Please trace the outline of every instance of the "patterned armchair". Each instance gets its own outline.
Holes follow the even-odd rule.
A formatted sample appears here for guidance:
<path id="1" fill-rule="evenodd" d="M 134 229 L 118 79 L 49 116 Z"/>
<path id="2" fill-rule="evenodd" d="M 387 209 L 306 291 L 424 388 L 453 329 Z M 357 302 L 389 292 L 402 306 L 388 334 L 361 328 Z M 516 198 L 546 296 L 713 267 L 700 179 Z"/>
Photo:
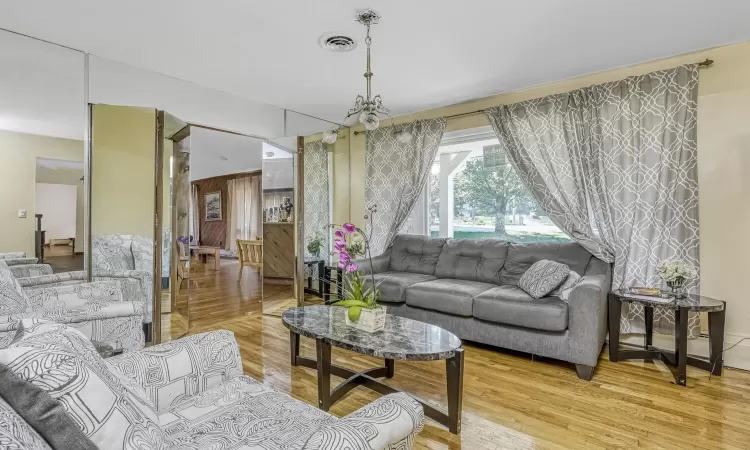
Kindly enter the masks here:
<path id="1" fill-rule="evenodd" d="M 20 265 L 9 266 L 12 273 L 16 278 L 34 277 L 53 274 L 53 271 L 50 265 L 46 264 L 26 264 Z"/>
<path id="2" fill-rule="evenodd" d="M 17 279 L 13 274 L 12 269 L 5 264 L 4 260 L 0 260 L 0 348 L 6 347 L 13 338 L 20 320 L 24 318 L 43 318 L 66 324 L 81 331 L 88 339 L 109 343 L 115 348 L 122 348 L 126 351 L 139 350 L 144 344 L 142 321 L 144 307 L 137 282 L 111 281 L 86 283 L 85 280 L 72 280 L 76 283 L 59 282 L 47 284 L 38 282 L 40 278 L 73 277 L 75 273 Z"/>
<path id="3" fill-rule="evenodd" d="M 14 353 L 0 350 L 0 360 L 24 383 L 34 382 L 66 407 L 59 412 L 73 419 L 74 432 L 67 431 L 68 436 L 80 436 L 100 448 L 115 449 L 127 448 L 177 450 L 293 449 L 302 450 L 409 450 L 423 426 L 422 406 L 406 394 L 389 394 L 343 418 L 339 418 L 270 388 L 242 374 L 242 365 L 237 344 L 231 332 L 223 330 L 196 335 L 103 360 L 74 333 L 55 324 L 30 325 L 28 332 L 24 321 L 22 335 L 13 342 Z M 13 397 L 6 402 L 0 397 L 0 442 L 11 442 L 18 450 L 50 450 L 43 436 L 54 439 L 45 423 L 40 423 L 32 411 L 20 407 L 25 399 Z M 57 353 L 62 353 L 76 362 L 70 366 L 79 370 L 57 371 L 54 383 L 36 383 L 45 365 L 36 371 L 24 370 L 27 365 Z"/>
<path id="4" fill-rule="evenodd" d="M 26 258 L 26 252 L 7 252 L 5 253 L 0 253 L 0 259 L 9 259 L 22 258 Z"/>
<path id="5" fill-rule="evenodd" d="M 35 258 L 19 257 L 13 258 L 0 258 L 4 262 L 5 262 L 7 266 L 15 266 L 20 265 L 37 264 L 39 259 Z"/>

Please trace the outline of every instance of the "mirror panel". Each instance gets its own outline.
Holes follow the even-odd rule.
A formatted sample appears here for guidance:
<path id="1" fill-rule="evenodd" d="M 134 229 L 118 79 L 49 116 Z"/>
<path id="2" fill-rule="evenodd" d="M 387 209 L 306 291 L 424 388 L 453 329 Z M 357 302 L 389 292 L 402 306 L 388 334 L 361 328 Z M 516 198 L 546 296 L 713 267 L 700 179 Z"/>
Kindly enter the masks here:
<path id="1" fill-rule="evenodd" d="M 0 104 L 0 147 L 3 157 L 0 167 L 0 231 L 0 254 L 21 252 L 46 264 L 56 273 L 82 270 L 84 266 L 84 191 L 82 182 L 84 155 L 85 106 L 84 87 L 84 55 L 80 52 L 24 36 L 0 30 Z"/>

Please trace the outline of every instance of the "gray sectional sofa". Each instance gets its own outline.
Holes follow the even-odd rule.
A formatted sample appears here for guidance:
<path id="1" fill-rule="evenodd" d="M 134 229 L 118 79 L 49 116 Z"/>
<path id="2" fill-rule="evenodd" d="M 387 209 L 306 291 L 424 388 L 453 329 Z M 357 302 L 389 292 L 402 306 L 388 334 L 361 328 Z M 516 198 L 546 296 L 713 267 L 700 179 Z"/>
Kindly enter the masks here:
<path id="1" fill-rule="evenodd" d="M 463 339 L 562 360 L 574 363 L 579 377 L 587 380 L 591 378 L 604 342 L 607 329 L 607 295 L 611 282 L 611 270 L 608 264 L 596 258 L 577 243 L 544 242 L 538 243 L 516 243 L 500 240 L 470 240 L 435 238 L 413 235 L 397 235 L 391 247 L 384 253 L 374 258 L 371 267 L 369 261 L 358 261 L 362 273 L 375 273 L 376 283 L 380 283 L 380 302 L 387 307 L 389 313 L 437 325 L 452 332 Z M 534 299 L 517 286 L 522 275 L 532 264 L 543 259 L 564 263 L 582 277 L 565 302 L 555 295 Z"/>

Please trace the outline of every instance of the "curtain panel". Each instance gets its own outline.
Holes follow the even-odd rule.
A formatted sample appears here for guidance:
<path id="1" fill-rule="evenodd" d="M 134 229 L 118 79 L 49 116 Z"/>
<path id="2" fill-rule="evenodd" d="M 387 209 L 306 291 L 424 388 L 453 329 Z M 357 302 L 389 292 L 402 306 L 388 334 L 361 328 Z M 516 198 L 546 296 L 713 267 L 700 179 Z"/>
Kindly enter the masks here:
<path id="1" fill-rule="evenodd" d="M 688 65 L 511 105 L 500 106 L 487 111 L 487 116 L 519 175 L 541 207 L 555 224 L 597 257 L 614 264 L 613 288 L 636 286 L 660 286 L 662 282 L 656 272 L 658 264 L 668 259 L 681 259 L 699 268 L 698 182 L 697 173 L 697 103 L 698 65 Z M 625 304 L 621 332 L 626 333 L 644 333 L 644 316 L 643 308 Z M 655 331 L 673 333 L 674 317 L 669 309 L 654 310 Z M 699 335 L 698 314 L 693 314 L 690 323 L 691 337 Z M 699 280 L 690 280 L 687 287 L 692 292 L 699 291 Z"/>
<path id="2" fill-rule="evenodd" d="M 327 145 L 321 141 L 305 143 L 303 151 L 304 171 L 303 175 L 304 191 L 304 239 L 305 253 L 307 254 L 307 244 L 317 232 L 323 240 L 323 247 L 320 254 L 324 258 L 330 251 L 330 230 L 328 226 L 330 222 L 329 212 L 330 206 L 328 160 Z"/>
<path id="3" fill-rule="evenodd" d="M 262 206 L 261 175 L 254 175 L 246 177 L 228 180 L 227 185 L 229 194 L 227 204 L 228 209 L 227 232 L 227 249 L 237 253 L 237 240 L 256 240 L 262 236 Z"/>
<path id="4" fill-rule="evenodd" d="M 388 247 L 411 213 L 422 190 L 429 181 L 430 172 L 442 139 L 446 122 L 443 118 L 416 121 L 396 127 L 384 127 L 366 133 L 366 169 L 365 194 L 366 208 L 377 204 L 377 210 L 372 225 L 367 221 L 367 231 L 370 236 L 372 255 L 379 255 Z M 411 140 L 405 143 L 399 142 L 395 136 L 395 131 L 405 129 L 411 133 Z"/>
<path id="5" fill-rule="evenodd" d="M 197 245 L 200 241 L 200 217 L 198 195 L 198 188 L 196 184 L 191 184 L 190 189 L 189 221 L 189 234 L 194 237 L 190 245 Z"/>

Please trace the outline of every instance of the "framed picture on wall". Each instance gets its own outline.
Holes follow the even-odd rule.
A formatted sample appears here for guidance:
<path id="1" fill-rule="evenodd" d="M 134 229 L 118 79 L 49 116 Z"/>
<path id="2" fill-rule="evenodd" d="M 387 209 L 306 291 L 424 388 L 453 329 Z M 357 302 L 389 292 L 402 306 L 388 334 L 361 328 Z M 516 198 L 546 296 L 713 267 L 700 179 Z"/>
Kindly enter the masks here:
<path id="1" fill-rule="evenodd" d="M 218 191 L 205 194 L 206 221 L 218 221 L 222 220 L 221 193 L 221 191 Z"/>

